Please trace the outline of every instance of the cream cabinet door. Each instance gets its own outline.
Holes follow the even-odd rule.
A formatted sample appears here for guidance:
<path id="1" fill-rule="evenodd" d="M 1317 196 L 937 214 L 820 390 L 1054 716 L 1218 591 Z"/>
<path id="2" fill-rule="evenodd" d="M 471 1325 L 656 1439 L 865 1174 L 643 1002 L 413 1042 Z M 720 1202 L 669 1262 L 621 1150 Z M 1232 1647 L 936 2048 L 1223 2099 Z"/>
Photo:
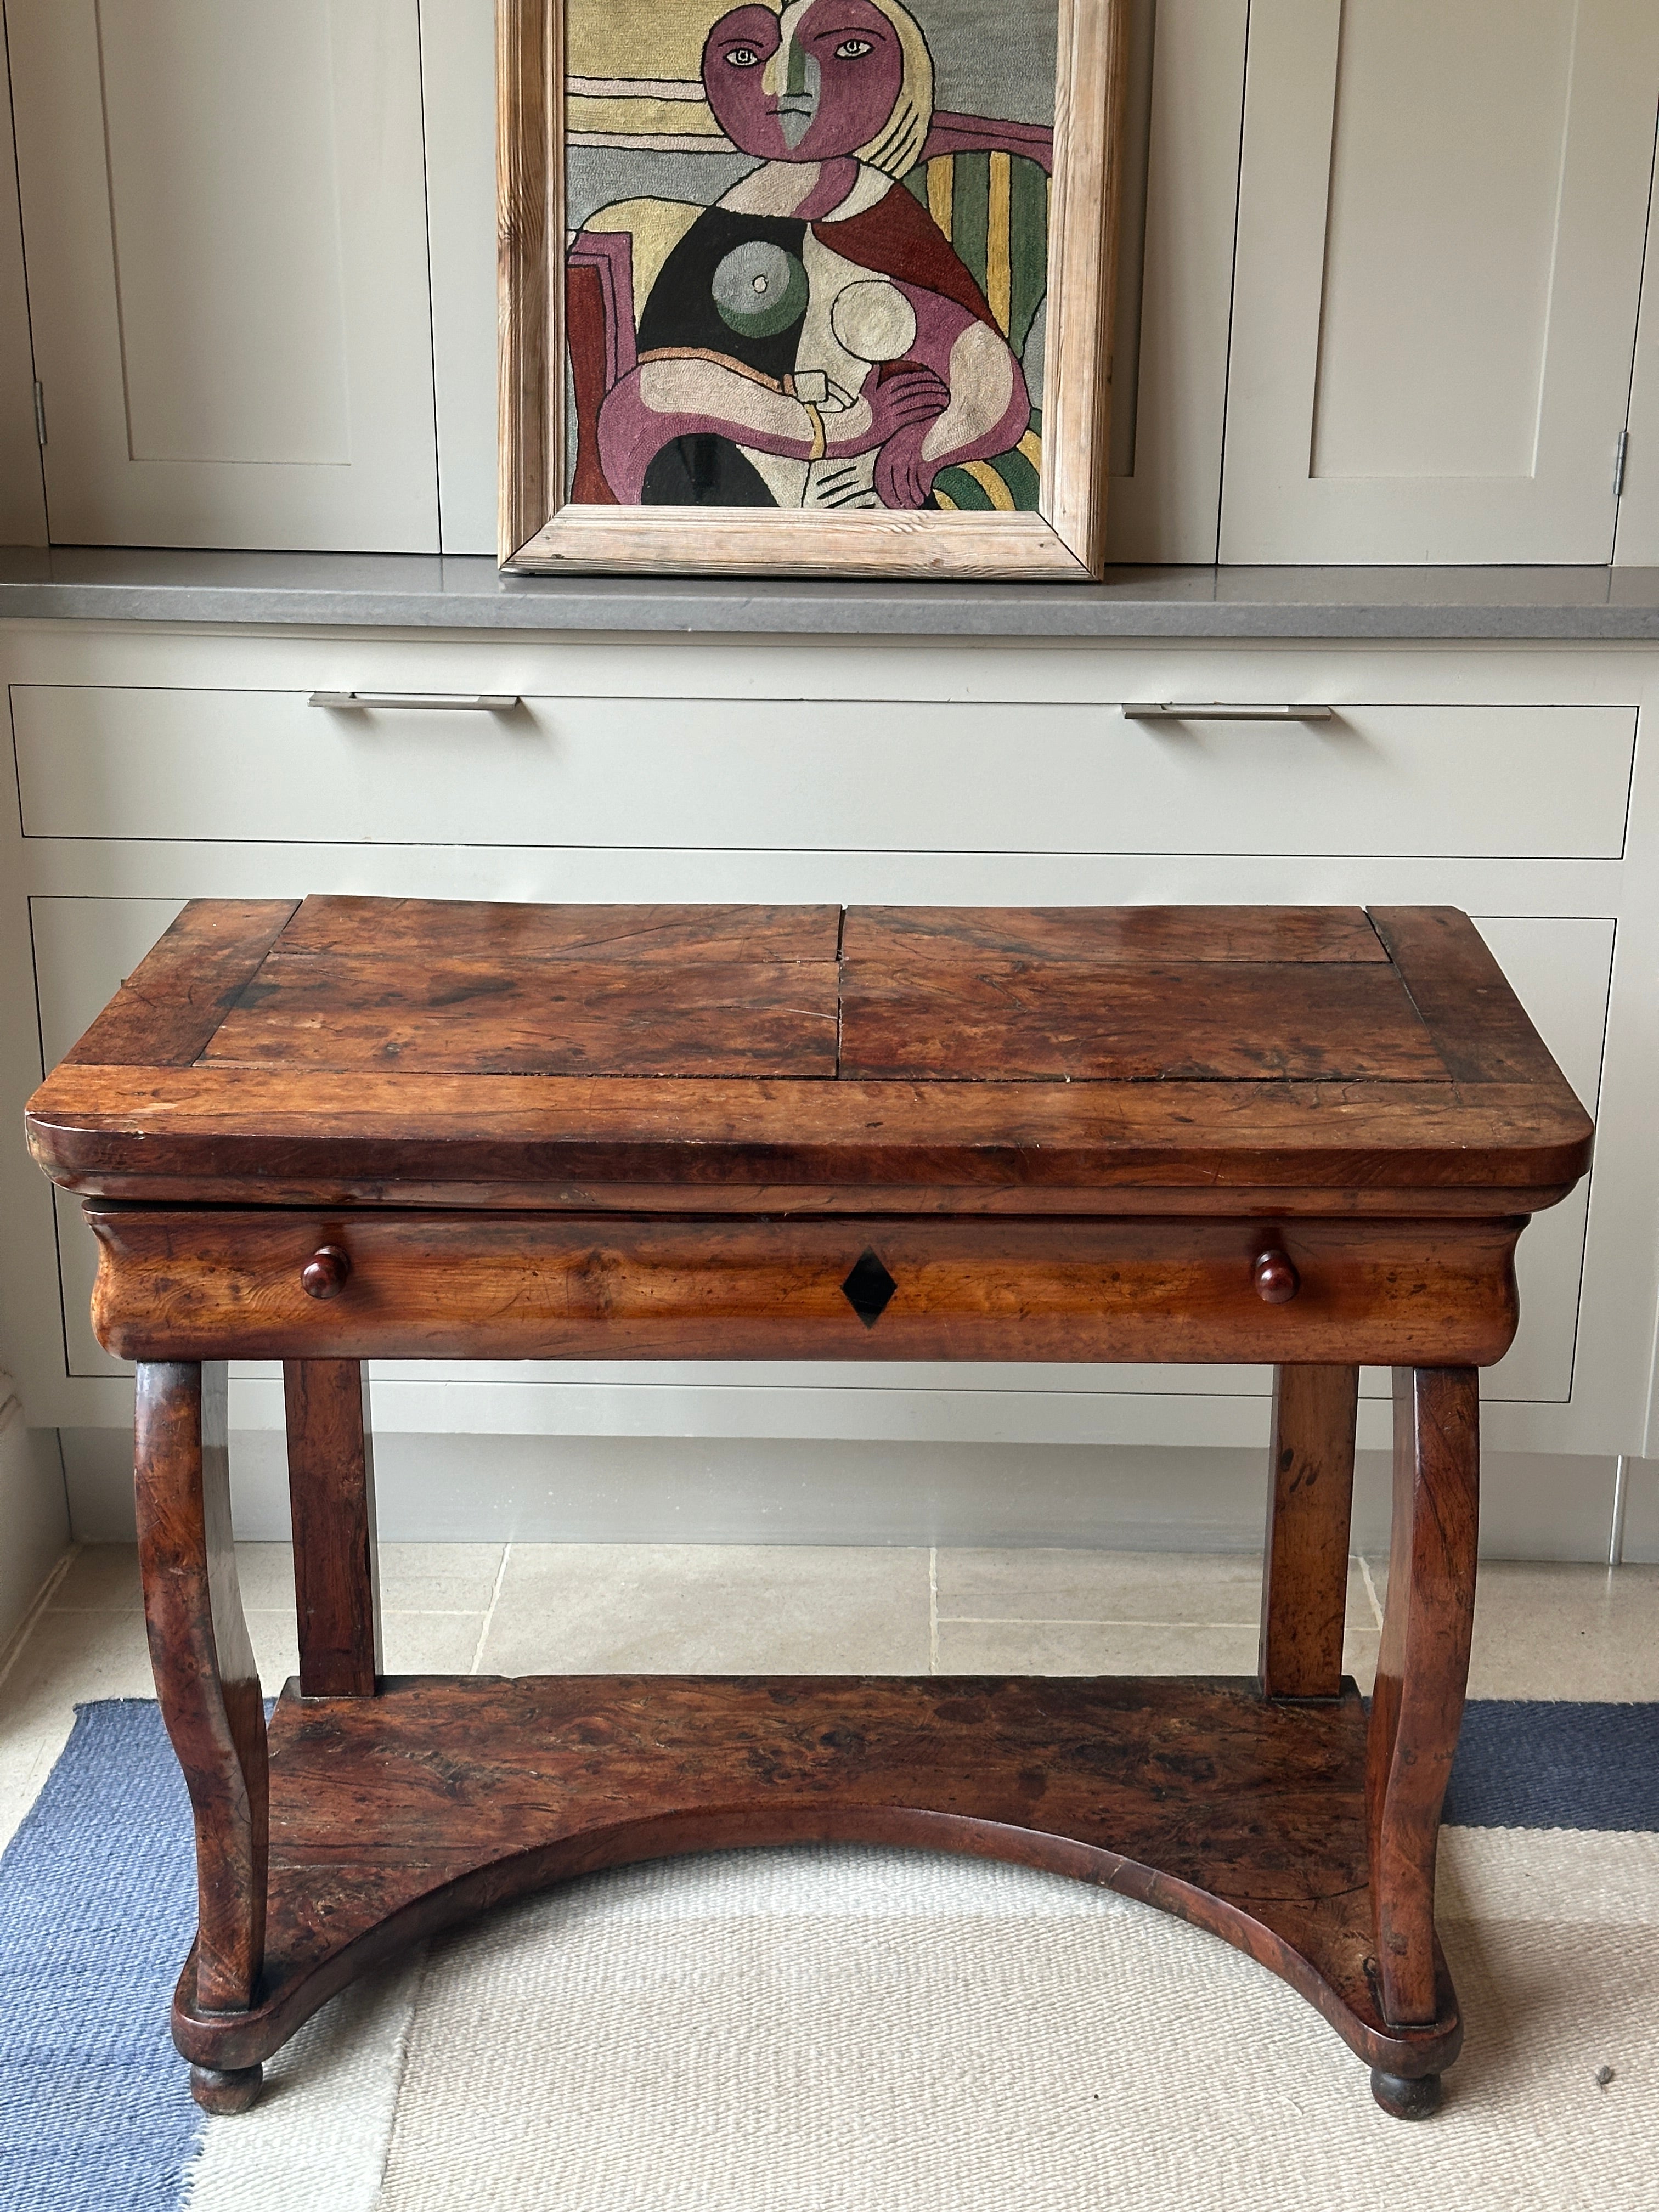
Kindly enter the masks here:
<path id="1" fill-rule="evenodd" d="M 1249 0 L 1132 0 L 1125 191 L 1114 345 L 1111 472 L 1107 514 L 1107 555 L 1114 563 L 1213 563 L 1217 555 L 1241 118 Z"/>
<path id="2" fill-rule="evenodd" d="M 47 506 L 54 542 L 436 551 L 438 531 L 432 342 L 424 207 L 418 0 L 283 0 L 276 7 L 208 0 L 5 0 L 37 371 L 46 394 Z"/>
<path id="3" fill-rule="evenodd" d="M 3 40 L 0 40 L 0 544 L 45 544 L 46 538 L 42 477 L 33 392 L 33 371 L 14 158 L 10 107 L 5 72 Z"/>
<path id="4" fill-rule="evenodd" d="M 1659 92 L 1659 9 L 1651 0 L 1253 0 L 1248 58 L 1220 552 L 1224 562 L 1603 562 L 1612 557 L 1615 459 L 1628 396 Z"/>
<path id="5" fill-rule="evenodd" d="M 1627 428 L 1628 432 L 1613 559 L 1618 566 L 1659 567 L 1659 169 L 1656 166 L 1649 215 L 1649 237 L 1654 247 L 1645 263 Z"/>

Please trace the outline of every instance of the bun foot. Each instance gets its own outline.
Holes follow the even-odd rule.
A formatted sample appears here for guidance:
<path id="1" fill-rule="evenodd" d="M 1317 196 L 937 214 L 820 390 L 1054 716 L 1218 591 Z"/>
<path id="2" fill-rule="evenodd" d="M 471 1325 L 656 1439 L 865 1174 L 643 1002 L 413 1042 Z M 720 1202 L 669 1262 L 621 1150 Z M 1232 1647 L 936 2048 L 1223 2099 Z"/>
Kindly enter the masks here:
<path id="1" fill-rule="evenodd" d="M 1407 2120 L 1420 2120 L 1431 2116 L 1439 2107 L 1442 2099 L 1442 2076 L 1432 2072 L 1413 2079 L 1373 2069 L 1371 2075 L 1372 2095 L 1380 2107 L 1393 2117 Z"/>
<path id="2" fill-rule="evenodd" d="M 251 2108 L 259 2095 L 263 2080 L 263 2066 L 258 2064 L 244 2069 L 222 2070 L 193 2064 L 191 2070 L 191 2095 L 204 2112 L 216 2116 L 240 2113 Z"/>

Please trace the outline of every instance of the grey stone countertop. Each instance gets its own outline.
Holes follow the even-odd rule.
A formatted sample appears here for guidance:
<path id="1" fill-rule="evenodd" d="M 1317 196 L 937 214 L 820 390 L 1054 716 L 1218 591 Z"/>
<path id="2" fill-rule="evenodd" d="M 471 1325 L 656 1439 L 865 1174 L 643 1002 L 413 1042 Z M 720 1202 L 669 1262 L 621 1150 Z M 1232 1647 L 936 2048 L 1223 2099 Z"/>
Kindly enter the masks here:
<path id="1" fill-rule="evenodd" d="M 1086 641 L 1130 639 L 1659 641 L 1659 569 L 1577 567 L 1175 567 L 1112 569 L 1101 585 L 811 581 L 800 580 L 502 576 L 491 558 L 423 556 L 0 548 L 0 618 L 482 631 L 1034 638 Z"/>

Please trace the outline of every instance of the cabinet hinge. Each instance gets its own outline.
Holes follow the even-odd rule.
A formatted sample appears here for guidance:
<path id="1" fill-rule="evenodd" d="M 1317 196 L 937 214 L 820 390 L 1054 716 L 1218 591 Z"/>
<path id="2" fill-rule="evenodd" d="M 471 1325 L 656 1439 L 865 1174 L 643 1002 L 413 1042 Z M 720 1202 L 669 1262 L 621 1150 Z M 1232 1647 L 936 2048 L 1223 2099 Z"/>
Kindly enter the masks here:
<path id="1" fill-rule="evenodd" d="M 44 449 L 48 443 L 46 428 L 44 389 L 42 385 L 38 380 L 33 382 L 33 403 L 38 445 Z"/>
<path id="2" fill-rule="evenodd" d="M 1615 501 L 1621 498 L 1624 486 L 1629 437 L 1628 428 L 1622 428 L 1619 434 L 1616 449 L 1613 474 L 1613 495 Z"/>

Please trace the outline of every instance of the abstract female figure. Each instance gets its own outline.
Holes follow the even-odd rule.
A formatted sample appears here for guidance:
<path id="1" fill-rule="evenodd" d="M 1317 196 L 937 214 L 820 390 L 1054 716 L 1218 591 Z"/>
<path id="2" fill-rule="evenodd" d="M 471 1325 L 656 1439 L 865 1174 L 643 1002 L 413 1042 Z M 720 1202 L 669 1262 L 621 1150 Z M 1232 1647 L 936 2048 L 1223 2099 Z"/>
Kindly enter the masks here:
<path id="1" fill-rule="evenodd" d="M 732 143 L 760 163 L 708 209 L 668 201 L 629 203 L 592 217 L 587 229 L 625 232 L 631 244 L 630 290 L 639 304 L 634 359 L 607 392 L 598 416 L 598 454 L 610 495 L 624 504 L 915 509 L 928 504 L 941 469 L 1005 453 L 1024 432 L 1030 408 L 1023 373 L 975 279 L 919 201 L 897 183 L 920 156 L 933 115 L 933 64 L 921 30 L 898 0 L 791 0 L 781 15 L 764 4 L 740 5 L 714 25 L 702 53 L 708 104 Z"/>

